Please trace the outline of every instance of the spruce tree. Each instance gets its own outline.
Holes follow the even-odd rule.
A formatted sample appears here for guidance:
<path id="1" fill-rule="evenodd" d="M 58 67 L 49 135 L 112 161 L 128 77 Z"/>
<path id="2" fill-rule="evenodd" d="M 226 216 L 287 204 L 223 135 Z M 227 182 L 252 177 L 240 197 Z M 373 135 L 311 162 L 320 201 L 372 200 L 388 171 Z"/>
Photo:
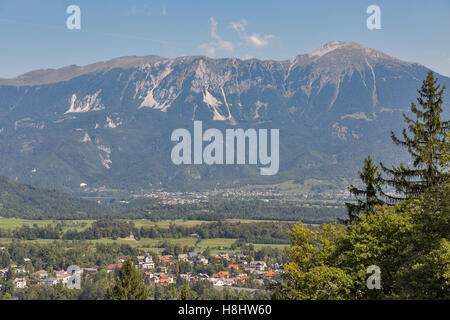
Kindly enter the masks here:
<path id="1" fill-rule="evenodd" d="M 424 81 L 420 90 L 418 90 L 419 96 L 417 99 L 418 105 L 411 103 L 411 110 L 416 116 L 415 120 L 410 118 L 405 114 L 403 114 L 404 119 L 408 126 L 402 130 L 403 140 L 399 139 L 391 130 L 391 137 L 394 143 L 407 149 L 413 160 L 413 168 L 401 164 L 397 167 L 387 168 L 381 162 L 381 167 L 389 177 L 383 181 L 394 188 L 400 196 L 385 195 L 390 199 L 397 200 L 416 198 L 429 189 L 434 189 L 440 186 L 449 176 L 448 172 L 445 168 L 448 164 L 449 134 L 449 121 L 445 121 L 441 118 L 443 99 L 443 94 L 446 86 L 440 87 L 431 70 Z"/>
<path id="2" fill-rule="evenodd" d="M 119 275 L 115 277 L 115 285 L 109 293 L 109 298 L 113 300 L 144 300 L 148 298 L 149 293 L 148 289 L 143 282 L 142 276 L 138 270 L 134 266 L 129 256 L 123 264 L 119 272 Z"/>
<path id="3" fill-rule="evenodd" d="M 182 289 L 181 289 L 179 297 L 180 300 L 188 300 L 189 298 L 190 292 L 190 288 L 188 283 L 186 283 Z"/>
<path id="4" fill-rule="evenodd" d="M 383 201 L 378 197 L 381 193 L 382 179 L 378 168 L 369 155 L 364 161 L 364 165 L 362 170 L 358 171 L 361 180 L 364 186 L 364 189 L 359 189 L 352 185 L 349 187 L 349 191 L 356 199 L 358 203 L 345 203 L 346 205 L 349 218 L 343 221 L 346 224 L 359 220 L 357 215 L 375 213 L 375 205 L 382 205 Z"/>

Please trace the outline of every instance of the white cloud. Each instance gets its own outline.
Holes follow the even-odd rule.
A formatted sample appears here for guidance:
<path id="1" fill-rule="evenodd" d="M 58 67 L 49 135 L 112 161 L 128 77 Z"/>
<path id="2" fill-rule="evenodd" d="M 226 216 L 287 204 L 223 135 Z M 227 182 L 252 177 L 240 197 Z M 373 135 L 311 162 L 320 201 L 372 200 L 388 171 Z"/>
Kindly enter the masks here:
<path id="1" fill-rule="evenodd" d="M 163 16 L 166 16 L 167 12 L 167 11 L 165 7 L 163 7 L 162 10 L 162 12 L 161 12 Z"/>
<path id="2" fill-rule="evenodd" d="M 247 45 L 258 48 L 263 48 L 269 45 L 269 40 L 275 36 L 271 35 L 261 35 L 257 33 L 250 34 L 252 35 L 247 34 L 246 29 L 247 24 L 246 20 L 242 20 L 240 21 L 231 22 L 230 24 L 231 28 L 238 33 L 239 37 L 244 40 Z"/>
<path id="3" fill-rule="evenodd" d="M 221 38 L 217 33 L 218 24 L 216 20 L 212 17 L 210 19 L 210 34 L 213 39 L 220 40 Z"/>
<path id="4" fill-rule="evenodd" d="M 243 20 L 239 22 L 231 22 L 230 24 L 231 26 L 236 32 L 241 33 L 245 33 L 246 24 L 247 24 L 246 20 Z"/>
<path id="5" fill-rule="evenodd" d="M 225 52 L 231 53 L 233 50 L 233 44 L 229 41 L 224 40 L 218 33 L 218 24 L 216 20 L 212 17 L 210 19 L 210 35 L 213 40 L 214 38 L 214 41 L 209 41 L 211 42 L 201 44 L 199 47 L 200 48 L 204 51 L 206 55 L 211 56 L 215 56 L 217 51 L 218 50 L 227 51 Z"/>

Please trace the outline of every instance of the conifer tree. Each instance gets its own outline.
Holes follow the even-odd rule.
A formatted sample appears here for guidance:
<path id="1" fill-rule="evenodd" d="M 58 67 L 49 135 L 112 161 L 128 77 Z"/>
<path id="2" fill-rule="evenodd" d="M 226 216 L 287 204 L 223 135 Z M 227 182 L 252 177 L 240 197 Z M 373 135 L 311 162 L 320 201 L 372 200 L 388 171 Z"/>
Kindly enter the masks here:
<path id="1" fill-rule="evenodd" d="M 431 70 L 424 81 L 420 90 L 418 90 L 419 96 L 417 100 L 419 105 L 411 103 L 411 110 L 416 116 L 415 120 L 410 118 L 404 114 L 403 116 L 408 127 L 403 129 L 402 134 L 403 140 L 399 139 L 391 130 L 391 138 L 395 144 L 406 148 L 413 161 L 413 168 L 401 164 L 397 167 L 387 168 L 381 162 L 381 167 L 389 177 L 383 181 L 394 188 L 400 196 L 386 195 L 389 199 L 398 200 L 416 198 L 429 189 L 435 189 L 444 183 L 449 177 L 448 169 L 449 131 L 449 121 L 445 121 L 441 118 L 443 98 L 445 86 L 441 88 Z"/>
<path id="2" fill-rule="evenodd" d="M 356 199 L 358 203 L 346 203 L 349 219 L 342 221 L 347 224 L 357 220 L 358 215 L 374 213 L 376 205 L 382 205 L 384 202 L 378 197 L 381 193 L 382 178 L 377 166 L 373 161 L 370 155 L 364 160 L 364 165 L 362 170 L 358 171 L 361 180 L 364 186 L 364 189 L 359 189 L 352 185 L 349 187 L 349 191 Z"/>
<path id="3" fill-rule="evenodd" d="M 148 298 L 149 293 L 148 289 L 143 282 L 142 276 L 138 270 L 134 266 L 130 258 L 128 257 L 119 272 L 119 275 L 115 277 L 115 285 L 112 289 L 109 294 L 109 298 L 113 300 L 144 300 Z"/>
<path id="4" fill-rule="evenodd" d="M 181 290 L 180 293 L 180 300 L 188 300 L 189 298 L 190 292 L 190 288 L 188 283 L 187 282 Z"/>

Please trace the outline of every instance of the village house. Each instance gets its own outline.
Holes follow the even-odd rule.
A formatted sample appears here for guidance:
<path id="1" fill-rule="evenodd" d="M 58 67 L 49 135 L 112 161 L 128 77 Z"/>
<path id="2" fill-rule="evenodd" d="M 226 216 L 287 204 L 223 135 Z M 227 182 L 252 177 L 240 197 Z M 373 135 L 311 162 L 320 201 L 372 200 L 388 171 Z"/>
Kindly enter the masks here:
<path id="1" fill-rule="evenodd" d="M 212 281 L 214 286 L 224 286 L 225 284 L 225 282 L 223 280 L 217 279 L 218 280 L 214 279 Z"/>
<path id="2" fill-rule="evenodd" d="M 40 271 L 35 272 L 39 275 L 40 279 L 44 279 L 48 278 L 48 272 L 45 270 L 38 270 Z"/>
<path id="3" fill-rule="evenodd" d="M 56 271 L 54 272 L 56 276 L 61 275 L 66 273 L 66 271 L 64 270 L 58 270 L 60 271 Z"/>
<path id="4" fill-rule="evenodd" d="M 163 273 L 167 273 L 168 269 L 166 266 L 159 266 L 158 269 L 159 272 Z"/>
<path id="5" fill-rule="evenodd" d="M 264 271 L 266 268 L 267 267 L 266 262 L 262 261 L 254 261 L 250 262 L 250 268 L 252 268 L 258 271 Z"/>
<path id="6" fill-rule="evenodd" d="M 178 257 L 179 260 L 186 261 L 188 260 L 189 256 L 188 254 L 179 254 Z"/>
<path id="7" fill-rule="evenodd" d="M 276 274 L 271 270 L 268 271 L 268 272 L 264 274 L 264 277 L 267 278 L 274 278 L 272 277 Z"/>
<path id="8" fill-rule="evenodd" d="M 169 284 L 175 283 L 175 279 L 173 275 L 168 274 L 164 274 L 160 273 L 162 274 L 155 274 L 153 278 L 150 280 L 158 285 L 160 285 L 165 286 Z"/>
<path id="9" fill-rule="evenodd" d="M 171 282 L 171 279 L 167 278 L 160 278 L 158 282 L 159 285 L 163 285 L 164 286 L 169 284 L 173 282 Z"/>
<path id="10" fill-rule="evenodd" d="M 206 280 L 210 278 L 211 277 L 207 274 L 203 273 L 198 273 L 196 277 L 196 279 L 201 280 Z"/>
<path id="11" fill-rule="evenodd" d="M 56 276 L 56 277 L 58 281 L 64 283 L 62 284 L 67 285 L 68 281 L 71 276 L 71 275 L 67 273 L 62 273 L 64 274 L 60 274 Z"/>
<path id="12" fill-rule="evenodd" d="M 83 267 L 82 272 L 86 274 L 90 274 L 98 272 L 98 269 L 96 268 L 84 268 Z"/>
<path id="13" fill-rule="evenodd" d="M 4 269 L 0 269 L 0 275 L 1 277 L 5 277 L 9 270 L 8 268 L 2 268 Z"/>
<path id="14" fill-rule="evenodd" d="M 220 279 L 211 278 L 210 280 L 213 284 L 215 286 L 232 286 L 234 282 L 234 280 L 232 279 L 218 278 Z"/>
<path id="15" fill-rule="evenodd" d="M 200 255 L 201 255 L 201 252 L 189 252 L 188 254 L 191 259 L 195 258 Z"/>
<path id="16" fill-rule="evenodd" d="M 14 269 L 16 273 L 21 273 L 25 274 L 30 273 L 23 267 L 17 267 Z"/>
<path id="17" fill-rule="evenodd" d="M 196 262 L 200 264 L 207 265 L 209 261 L 208 260 L 208 259 L 201 255 L 200 255 L 198 256 L 197 257 Z"/>
<path id="18" fill-rule="evenodd" d="M 111 265 L 107 266 L 106 271 L 109 273 L 117 269 L 120 270 L 122 268 L 122 264 L 109 264 Z"/>
<path id="19" fill-rule="evenodd" d="M 245 281 L 250 279 L 250 276 L 244 275 L 242 275 L 238 277 L 240 281 L 245 282 Z"/>
<path id="20" fill-rule="evenodd" d="M 242 260 L 247 257 L 247 256 L 241 253 L 237 253 L 239 254 L 234 254 L 233 257 L 235 260 Z"/>
<path id="21" fill-rule="evenodd" d="M 50 277 L 52 278 L 47 278 L 43 279 L 40 281 L 40 285 L 53 286 L 57 284 L 58 283 L 58 279 L 54 277 Z"/>
<path id="22" fill-rule="evenodd" d="M 150 270 L 155 268 L 155 263 L 152 261 L 148 262 L 143 262 L 141 266 L 142 269 L 145 270 Z"/>
<path id="23" fill-rule="evenodd" d="M 227 259 L 227 258 L 231 258 L 232 254 L 230 253 L 224 252 L 220 252 L 218 255 L 222 258 Z"/>
<path id="24" fill-rule="evenodd" d="M 162 256 L 158 256 L 158 260 L 161 262 L 168 262 L 170 261 L 172 256 L 170 255 L 166 255 Z"/>

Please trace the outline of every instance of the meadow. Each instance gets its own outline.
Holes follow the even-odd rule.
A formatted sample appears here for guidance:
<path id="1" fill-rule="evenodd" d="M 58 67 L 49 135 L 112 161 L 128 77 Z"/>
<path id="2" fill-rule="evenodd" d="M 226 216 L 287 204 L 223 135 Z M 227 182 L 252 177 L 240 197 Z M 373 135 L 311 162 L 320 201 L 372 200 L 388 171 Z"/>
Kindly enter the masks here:
<path id="1" fill-rule="evenodd" d="M 147 251 L 157 253 L 161 253 L 163 249 L 162 244 L 166 241 L 172 244 L 178 244 L 182 246 L 191 246 L 198 250 L 202 250 L 209 247 L 212 253 L 216 253 L 225 250 L 229 252 L 233 251 L 230 246 L 238 239 L 225 238 L 200 239 L 196 237 L 183 237 L 181 238 L 143 238 L 136 240 L 125 238 L 113 239 L 109 238 L 90 240 L 85 241 L 93 244 L 100 243 L 108 243 L 125 244 Z M 64 230 L 75 229 L 79 231 L 83 230 L 90 226 L 96 220 L 33 220 L 10 218 L 0 218 L 0 229 L 15 229 L 25 225 L 32 226 L 35 224 L 39 226 L 46 226 L 48 225 L 55 226 L 60 222 Z M 170 224 L 190 226 L 214 222 L 212 221 L 175 219 L 177 220 L 164 220 L 156 222 L 150 220 L 141 219 L 137 220 L 132 220 L 137 228 L 146 227 L 157 226 L 161 228 L 169 228 Z M 278 223 L 277 221 L 271 220 L 231 219 L 225 221 L 237 223 L 266 222 Z M 260 249 L 264 247 L 283 248 L 287 245 L 273 244 L 264 244 L 252 243 L 256 249 Z M 50 243 L 54 241 L 63 241 L 65 240 L 42 239 L 36 239 L 34 240 L 19 240 L 22 241 L 40 243 Z M 12 241 L 12 239 L 0 238 L 0 243 L 4 244 Z"/>

